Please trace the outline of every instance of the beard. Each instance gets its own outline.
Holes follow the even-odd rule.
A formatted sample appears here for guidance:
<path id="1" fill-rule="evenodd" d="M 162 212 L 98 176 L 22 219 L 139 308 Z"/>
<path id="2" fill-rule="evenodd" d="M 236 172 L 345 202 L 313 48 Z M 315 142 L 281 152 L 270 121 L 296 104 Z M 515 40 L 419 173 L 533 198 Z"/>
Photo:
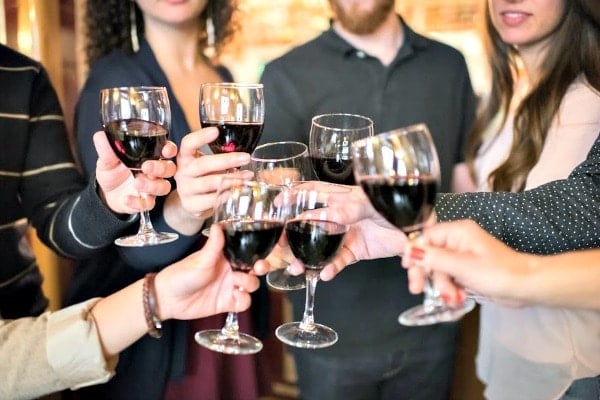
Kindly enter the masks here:
<path id="1" fill-rule="evenodd" d="M 373 33 L 385 20 L 394 8 L 395 0 L 369 0 L 374 4 L 370 10 L 360 6 L 364 0 L 358 0 L 353 4 L 346 7 L 342 3 L 346 0 L 330 0 L 330 4 L 337 20 L 341 25 L 345 29 L 352 33 L 360 35 Z"/>

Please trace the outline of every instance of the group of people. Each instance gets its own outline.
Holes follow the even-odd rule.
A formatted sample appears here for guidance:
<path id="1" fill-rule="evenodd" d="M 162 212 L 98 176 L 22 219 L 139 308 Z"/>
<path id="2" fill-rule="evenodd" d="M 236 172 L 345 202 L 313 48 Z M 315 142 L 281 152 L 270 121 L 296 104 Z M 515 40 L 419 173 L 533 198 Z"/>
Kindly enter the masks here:
<path id="1" fill-rule="evenodd" d="M 457 50 L 415 32 L 396 12 L 394 0 L 329 0 L 334 15 L 329 30 L 267 64 L 260 79 L 264 83 L 267 112 L 261 142 L 293 140 L 307 143 L 311 117 L 324 112 L 346 112 L 370 116 L 378 133 L 419 122 L 427 123 L 439 152 L 443 180 L 436 207 L 437 224 L 425 230 L 425 240 L 415 246 L 374 211 L 359 187 L 332 209 L 338 220 L 352 225 L 342 250 L 320 276 L 325 283 L 316 302 L 320 321 L 335 328 L 341 338 L 335 346 L 319 350 L 292 349 L 302 399 L 447 399 L 450 394 L 458 331 L 456 322 L 409 329 L 396 323 L 399 311 L 419 303 L 426 267 L 449 303 L 458 302 L 474 292 L 482 299 L 477 373 L 486 386 L 485 398 L 595 399 L 599 390 L 600 305 L 594 293 L 600 280 L 598 250 L 546 255 L 600 246 L 600 7 L 592 0 L 487 0 L 485 14 L 492 78 L 490 96 L 478 105 L 463 56 Z M 0 164 L 0 180 L 8 182 L 2 194 L 6 208 L 0 217 L 1 252 L 9 262 L 0 272 L 0 350 L 9 357 L 0 367 L 0 398 L 31 398 L 70 387 L 69 396 L 85 399 L 258 398 L 260 389 L 254 379 L 232 375 L 228 393 L 215 386 L 237 367 L 256 375 L 254 358 L 211 355 L 192 342 L 192 331 L 222 325 L 223 312 L 248 310 L 240 315 L 244 330 L 261 329 L 259 306 L 268 306 L 268 292 L 256 276 L 232 272 L 222 255 L 223 236 L 214 226 L 207 241 L 200 233 L 211 212 L 218 183 L 226 172 L 250 162 L 246 153 L 210 154 L 204 147 L 218 135 L 215 128 L 199 129 L 198 88 L 202 82 L 234 80 L 230 72 L 214 58 L 233 32 L 234 3 L 228 0 L 154 1 L 86 1 L 89 73 L 77 104 L 75 126 L 82 177 L 71 154 L 58 100 L 41 65 L 5 47 L 0 47 L 0 79 L 12 96 L 0 96 L 2 133 L 6 137 Z M 134 177 L 112 152 L 98 122 L 100 88 L 139 85 L 167 86 L 173 117 L 169 143 L 163 151 L 164 159 L 143 164 L 145 174 Z M 28 222 L 47 245 L 62 255 L 79 260 L 65 302 L 67 308 L 35 318 L 46 309 L 39 271 L 23 237 Z M 153 223 L 161 230 L 177 231 L 181 238 L 170 244 L 140 249 L 118 247 L 111 242 L 124 231 L 136 229 L 136 214 L 143 206 L 137 191 L 149 192 Z M 149 336 L 143 300 L 152 290 L 163 333 L 159 340 Z M 300 292 L 289 292 L 295 319 L 303 313 L 304 297 Z M 259 276 L 272 266 L 264 259 L 254 267 Z"/>

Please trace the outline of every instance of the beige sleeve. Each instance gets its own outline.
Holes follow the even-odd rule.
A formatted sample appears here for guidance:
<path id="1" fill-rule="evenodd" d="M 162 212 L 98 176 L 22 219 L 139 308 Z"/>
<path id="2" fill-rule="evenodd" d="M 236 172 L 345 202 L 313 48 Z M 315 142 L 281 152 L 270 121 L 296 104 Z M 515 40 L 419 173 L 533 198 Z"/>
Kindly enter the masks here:
<path id="1" fill-rule="evenodd" d="M 36 318 L 23 318 L 15 320 L 0 320 L 0 352 L 2 359 L 0 366 L 0 399 L 30 399 L 69 388 L 74 388 L 106 382 L 113 376 L 118 359 L 105 360 L 97 333 L 96 327 L 89 311 L 99 299 L 94 299 L 54 312 L 48 312 Z"/>

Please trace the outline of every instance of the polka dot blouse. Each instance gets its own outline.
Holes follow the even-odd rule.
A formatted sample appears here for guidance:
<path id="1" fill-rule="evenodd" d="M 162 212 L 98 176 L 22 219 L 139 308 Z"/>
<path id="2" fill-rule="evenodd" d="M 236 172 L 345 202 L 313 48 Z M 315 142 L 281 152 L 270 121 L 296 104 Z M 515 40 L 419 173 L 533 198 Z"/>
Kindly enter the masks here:
<path id="1" fill-rule="evenodd" d="M 444 221 L 468 218 L 474 220 L 489 232 L 510 246 L 520 251 L 543 254 L 550 254 L 569 250 L 600 247 L 600 136 L 591 149 L 586 160 L 573 171 L 567 179 L 554 181 L 521 193 L 501 192 L 485 192 L 454 194 L 440 194 L 436 204 L 436 212 L 439 221 Z"/>

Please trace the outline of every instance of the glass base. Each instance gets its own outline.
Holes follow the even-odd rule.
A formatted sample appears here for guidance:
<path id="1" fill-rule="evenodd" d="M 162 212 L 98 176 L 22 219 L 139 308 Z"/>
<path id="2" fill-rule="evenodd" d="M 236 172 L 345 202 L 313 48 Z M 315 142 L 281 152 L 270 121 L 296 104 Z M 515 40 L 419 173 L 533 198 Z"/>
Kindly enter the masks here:
<path id="1" fill-rule="evenodd" d="M 428 307 L 423 305 L 419 305 L 411 308 L 403 312 L 399 317 L 399 323 L 406 326 L 419 326 L 430 325 L 438 323 L 456 321 L 474 308 L 476 303 L 473 299 L 467 298 L 463 303 L 455 307 L 451 307 L 445 304 Z"/>
<path id="2" fill-rule="evenodd" d="M 314 329 L 308 330 L 301 328 L 301 322 L 292 322 L 281 325 L 277 328 L 275 332 L 277 338 L 284 343 L 288 345 L 301 348 L 312 349 L 323 348 L 328 347 L 336 343 L 338 339 L 338 335 L 333 329 L 321 324 L 314 324 Z"/>
<path id="3" fill-rule="evenodd" d="M 119 246 L 126 247 L 139 247 L 159 245 L 169 243 L 174 241 L 178 239 L 179 235 L 175 233 L 160 232 L 156 232 L 151 234 L 137 234 L 129 236 L 122 237 L 115 240 L 114 243 Z"/>
<path id="4" fill-rule="evenodd" d="M 197 331 L 194 337 L 197 343 L 213 351 L 228 354 L 232 354 L 245 355 L 258 353 L 263 347 L 263 343 L 258 339 L 250 335 L 242 333 L 238 334 L 237 338 L 231 338 L 223 334 L 220 329 Z"/>
<path id="5" fill-rule="evenodd" d="M 306 279 L 304 274 L 295 276 L 288 273 L 286 268 L 282 268 L 269 272 L 266 276 L 266 281 L 269 286 L 275 289 L 285 291 L 303 289 L 306 287 Z"/>

